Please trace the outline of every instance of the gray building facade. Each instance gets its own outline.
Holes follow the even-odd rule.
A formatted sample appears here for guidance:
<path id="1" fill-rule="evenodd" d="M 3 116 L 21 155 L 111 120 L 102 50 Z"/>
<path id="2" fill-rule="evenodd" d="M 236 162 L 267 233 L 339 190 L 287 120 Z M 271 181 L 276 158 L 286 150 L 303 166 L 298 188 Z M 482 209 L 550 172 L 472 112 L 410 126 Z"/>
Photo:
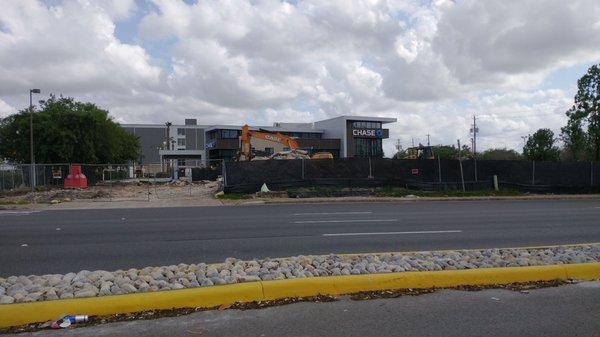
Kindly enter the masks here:
<path id="1" fill-rule="evenodd" d="M 139 137 L 142 155 L 140 164 L 152 164 L 175 163 L 179 168 L 208 165 L 210 161 L 231 160 L 235 158 L 240 147 L 239 137 L 241 133 L 241 125 L 198 125 L 196 119 L 186 119 L 184 124 L 180 125 L 140 124 L 123 124 L 123 128 Z M 300 149 L 306 150 L 310 153 L 323 152 L 330 152 L 336 157 L 379 157 L 383 155 L 382 143 L 383 139 L 389 138 L 389 130 L 382 128 L 384 124 L 396 122 L 396 118 L 388 118 L 357 116 L 341 116 L 333 118 L 309 123 L 289 123 L 277 122 L 270 126 L 250 126 L 251 130 L 258 130 L 282 133 L 296 139 Z"/>

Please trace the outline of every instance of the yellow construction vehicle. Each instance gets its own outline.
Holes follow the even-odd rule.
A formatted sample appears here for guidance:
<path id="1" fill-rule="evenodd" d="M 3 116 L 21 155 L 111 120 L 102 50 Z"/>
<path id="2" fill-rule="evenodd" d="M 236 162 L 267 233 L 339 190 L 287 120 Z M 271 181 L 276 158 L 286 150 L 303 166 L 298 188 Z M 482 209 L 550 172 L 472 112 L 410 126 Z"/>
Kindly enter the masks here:
<path id="1" fill-rule="evenodd" d="M 311 159 L 333 159 L 333 154 L 329 152 L 317 152 L 311 156 Z"/>
<path id="2" fill-rule="evenodd" d="M 421 144 L 418 145 L 420 146 L 408 148 L 406 150 L 407 156 L 406 154 L 406 159 L 435 159 L 435 157 L 432 146 L 425 146 Z"/>
<path id="3" fill-rule="evenodd" d="M 238 159 L 240 161 L 272 159 L 330 159 L 334 156 L 328 152 L 320 152 L 315 154 L 312 158 L 308 155 L 308 151 L 298 150 L 298 143 L 293 138 L 278 132 L 258 131 L 250 131 L 247 124 L 242 127 L 240 139 L 241 147 Z M 252 152 L 251 139 L 253 138 L 260 139 L 282 144 L 290 150 L 275 153 L 268 157 L 263 157 L 253 156 Z"/>

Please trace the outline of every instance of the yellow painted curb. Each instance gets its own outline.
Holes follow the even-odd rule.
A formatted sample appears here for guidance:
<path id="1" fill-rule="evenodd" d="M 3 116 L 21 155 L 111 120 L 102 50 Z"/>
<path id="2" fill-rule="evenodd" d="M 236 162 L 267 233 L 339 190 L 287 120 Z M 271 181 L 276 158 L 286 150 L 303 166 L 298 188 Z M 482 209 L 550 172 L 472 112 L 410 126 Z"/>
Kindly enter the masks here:
<path id="1" fill-rule="evenodd" d="M 250 282 L 226 285 L 185 289 L 179 290 L 153 292 L 119 295 L 36 302 L 0 305 L 0 328 L 56 319 L 66 314 L 104 315 L 133 312 L 156 309 L 165 309 L 197 307 L 214 307 L 224 303 L 249 302 L 262 298 L 262 290 L 260 282 Z"/>
<path id="2" fill-rule="evenodd" d="M 418 272 L 408 272 L 343 276 L 319 277 L 270 281 L 264 281 L 156 292 L 74 299 L 0 305 L 0 327 L 7 327 L 55 319 L 65 314 L 105 315 L 157 309 L 190 308 L 198 307 L 209 308 L 230 303 L 281 299 L 281 298 L 347 294 L 355 292 L 414 288 L 419 289 L 453 287 L 467 285 L 494 285 L 524 282 L 573 279 L 584 280 L 600 279 L 600 262 L 577 264 L 500 268 L 490 268 Z"/>

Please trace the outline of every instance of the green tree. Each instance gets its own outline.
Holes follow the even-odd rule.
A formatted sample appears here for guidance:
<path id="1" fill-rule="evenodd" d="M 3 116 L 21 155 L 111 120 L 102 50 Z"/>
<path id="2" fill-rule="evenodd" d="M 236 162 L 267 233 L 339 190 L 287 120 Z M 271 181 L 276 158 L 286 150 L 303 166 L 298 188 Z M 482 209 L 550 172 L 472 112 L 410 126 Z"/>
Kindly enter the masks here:
<path id="1" fill-rule="evenodd" d="M 138 136 L 130 134 L 108 116 L 108 112 L 91 103 L 78 102 L 71 98 L 56 97 L 52 95 L 45 101 L 40 101 L 40 109 L 34 112 L 34 129 L 35 157 L 37 163 L 121 163 L 138 160 L 140 156 Z M 29 133 L 29 126 L 30 110 L 26 109 L 0 120 L 0 157 L 14 162 L 25 163 L 30 162 Z"/>
<path id="2" fill-rule="evenodd" d="M 566 126 L 562 128 L 562 132 L 561 137 L 565 144 L 566 151 L 570 159 L 579 160 L 584 160 L 592 158 L 596 160 L 600 160 L 600 65 L 593 65 L 588 69 L 587 73 L 578 80 L 578 90 L 574 98 L 574 105 L 565 113 L 568 117 L 568 122 Z"/>
<path id="3" fill-rule="evenodd" d="M 457 147 L 453 145 L 439 145 L 431 147 L 433 148 L 434 157 L 442 159 L 458 159 L 458 154 Z M 460 152 L 461 158 L 466 158 L 472 155 L 470 149 L 467 145 L 462 145 L 461 154 Z"/>
<path id="4" fill-rule="evenodd" d="M 483 160 L 520 160 L 524 157 L 516 151 L 511 149 L 501 148 L 493 148 L 484 151 L 477 156 Z"/>
<path id="5" fill-rule="evenodd" d="M 523 150 L 523 154 L 528 160 L 543 161 L 558 161 L 560 156 L 560 149 L 554 145 L 556 141 L 553 131 L 549 129 L 540 129 L 530 136 L 529 136 Z"/>
<path id="6" fill-rule="evenodd" d="M 407 152 L 406 150 L 401 148 L 394 154 L 393 159 L 402 159 L 406 158 L 407 154 Z"/>

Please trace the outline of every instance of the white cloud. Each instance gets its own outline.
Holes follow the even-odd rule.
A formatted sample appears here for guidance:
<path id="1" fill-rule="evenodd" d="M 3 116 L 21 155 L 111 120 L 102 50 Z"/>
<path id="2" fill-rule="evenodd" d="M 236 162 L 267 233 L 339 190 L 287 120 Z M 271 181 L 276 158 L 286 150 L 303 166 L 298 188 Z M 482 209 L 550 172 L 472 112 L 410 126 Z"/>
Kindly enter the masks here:
<path id="1" fill-rule="evenodd" d="M 594 25 L 600 15 L 600 4 L 595 0 L 564 1 L 560 0 L 539 1 L 533 0 L 522 0 L 518 4 L 508 1 L 487 1 L 467 0 L 444 6 L 438 25 L 439 34 L 435 37 L 433 47 L 442 57 L 444 62 L 456 77 L 463 83 L 482 83 L 507 82 L 514 85 L 513 80 L 532 83 L 527 79 L 535 79 L 532 84 L 538 84 L 544 76 L 531 77 L 527 78 L 526 75 L 546 74 L 556 68 L 588 61 L 594 61 L 600 59 L 600 28 Z"/>
<path id="2" fill-rule="evenodd" d="M 16 109 L 1 99 L 0 100 L 0 118 L 6 117 L 12 114 L 17 112 L 17 109 Z"/>
<path id="3" fill-rule="evenodd" d="M 391 127 L 391 138 L 400 138 L 406 147 L 413 137 L 422 143 L 430 133 L 434 143 L 454 143 L 459 137 L 467 144 L 472 114 L 480 115 L 481 148 L 498 146 L 519 147 L 520 137 L 540 127 L 549 127 L 557 131 L 564 122 L 564 111 L 570 105 L 574 84 L 559 83 L 557 87 L 544 86 L 550 73 L 572 66 L 600 61 L 599 2 L 592 0 L 563 1 L 559 0 L 541 1 L 527 0 L 518 2 L 464 0 L 460 1 L 382 0 L 357 1 L 307 0 L 292 4 L 277 0 L 257 0 L 198 1 L 192 4 L 179 0 L 154 0 L 149 3 L 111 0 L 54 1 L 52 7 L 33 0 L 15 1 L 0 0 L 0 104 L 19 107 L 28 89 L 35 86 L 47 92 L 61 93 L 96 102 L 109 110 L 122 122 L 180 122 L 186 117 L 196 117 L 202 123 L 240 124 L 246 122 L 265 124 L 277 121 L 309 121 L 343 114 L 374 115 L 399 118 L 399 122 Z M 138 24 L 137 44 L 122 43 L 115 35 L 115 26 L 133 17 L 132 13 L 144 13 Z M 391 154 L 395 140 L 385 143 L 387 153 Z"/>
<path id="4" fill-rule="evenodd" d="M 142 47 L 121 43 L 114 35 L 115 26 L 109 14 L 100 7 L 89 1 L 67 1 L 58 6 L 48 7 L 35 1 L 27 0 L 23 1 L 3 3 L 0 13 L 0 24 L 3 29 L 0 35 L 0 91 L 4 95 L 16 95 L 34 86 L 61 93 L 74 94 L 93 92 L 115 92 L 159 84 L 161 69 L 150 64 L 150 58 Z"/>

